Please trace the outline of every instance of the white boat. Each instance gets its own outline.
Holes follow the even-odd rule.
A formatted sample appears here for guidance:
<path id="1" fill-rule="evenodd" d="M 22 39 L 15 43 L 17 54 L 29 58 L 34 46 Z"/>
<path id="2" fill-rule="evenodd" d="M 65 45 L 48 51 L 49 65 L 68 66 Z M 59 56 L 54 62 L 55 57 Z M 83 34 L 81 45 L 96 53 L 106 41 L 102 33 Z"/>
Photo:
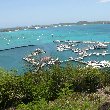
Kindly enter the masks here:
<path id="1" fill-rule="evenodd" d="M 74 60 L 73 57 L 69 57 L 69 60 Z"/>
<path id="2" fill-rule="evenodd" d="M 53 42 L 60 43 L 60 40 L 56 40 Z"/>
<path id="3" fill-rule="evenodd" d="M 88 24 L 84 24 L 82 25 L 86 25 Z"/>
<path id="4" fill-rule="evenodd" d="M 59 26 L 54 26 L 56 28 Z"/>
<path id="5" fill-rule="evenodd" d="M 96 53 L 97 56 L 101 55 L 99 54 L 101 53 Z"/>
<path id="6" fill-rule="evenodd" d="M 41 27 L 35 27 L 35 29 L 39 29 Z"/>
<path id="7" fill-rule="evenodd" d="M 108 45 L 102 44 L 104 43 L 99 42 L 95 47 L 94 45 L 94 49 L 107 49 Z"/>

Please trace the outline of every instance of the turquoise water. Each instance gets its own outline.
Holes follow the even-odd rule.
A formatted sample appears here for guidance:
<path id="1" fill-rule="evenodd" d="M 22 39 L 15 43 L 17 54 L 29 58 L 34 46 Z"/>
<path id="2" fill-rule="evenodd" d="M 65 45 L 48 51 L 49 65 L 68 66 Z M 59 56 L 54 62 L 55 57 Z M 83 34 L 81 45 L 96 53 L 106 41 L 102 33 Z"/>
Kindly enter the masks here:
<path id="1" fill-rule="evenodd" d="M 72 56 L 76 57 L 74 53 L 70 51 L 61 52 L 57 52 L 56 50 L 56 46 L 53 42 L 53 40 L 71 40 L 86 41 L 90 40 L 97 41 L 106 41 L 110 42 L 110 26 L 109 24 L 101 25 L 103 24 L 98 24 L 96 25 L 77 25 L 60 27 L 54 28 L 56 27 L 38 29 L 26 30 L 22 30 L 14 32 L 0 32 L 0 50 L 3 50 L 4 50 L 4 51 L 0 51 L 0 66 L 9 70 L 15 68 L 21 71 L 25 68 L 25 62 L 21 59 L 25 56 L 29 54 L 37 48 L 41 48 L 47 51 L 46 55 L 51 56 L 58 57 L 62 60 L 68 59 L 68 57 Z M 31 46 L 19 48 L 12 49 L 10 50 L 5 50 L 3 49 L 6 49 L 23 46 L 27 46 L 28 45 L 34 45 L 36 46 Z M 105 59 L 110 60 L 110 56 L 107 56 L 104 58 L 100 57 L 98 57 L 98 60 L 102 60 Z M 97 57 L 97 56 L 93 56 L 91 59 L 97 59 Z M 85 58 L 85 60 L 89 60 L 90 58 Z M 53 38 L 52 36 L 53 33 Z M 110 47 L 109 49 L 108 52 L 110 49 Z"/>

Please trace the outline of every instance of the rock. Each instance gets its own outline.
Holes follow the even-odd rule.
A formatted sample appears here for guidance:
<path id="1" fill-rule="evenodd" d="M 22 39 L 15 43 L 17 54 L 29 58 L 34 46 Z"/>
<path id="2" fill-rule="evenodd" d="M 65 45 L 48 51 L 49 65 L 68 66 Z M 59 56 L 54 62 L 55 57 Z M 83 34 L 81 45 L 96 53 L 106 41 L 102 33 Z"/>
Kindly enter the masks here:
<path id="1" fill-rule="evenodd" d="M 98 109 L 99 110 L 110 110 L 110 102 L 106 102 L 102 104 Z"/>

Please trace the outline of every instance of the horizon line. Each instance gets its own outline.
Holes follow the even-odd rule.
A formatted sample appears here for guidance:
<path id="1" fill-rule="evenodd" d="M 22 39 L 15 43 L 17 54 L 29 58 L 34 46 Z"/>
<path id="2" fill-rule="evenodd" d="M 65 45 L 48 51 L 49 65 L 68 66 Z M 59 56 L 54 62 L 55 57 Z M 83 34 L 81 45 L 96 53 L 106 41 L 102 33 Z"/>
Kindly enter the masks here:
<path id="1" fill-rule="evenodd" d="M 42 24 L 28 25 L 19 26 L 5 27 L 0 27 L 0 29 L 7 29 L 20 28 L 30 27 L 41 26 L 45 26 L 58 25 L 63 24 L 61 25 L 66 24 L 74 24 L 81 23 L 79 24 L 88 23 L 95 23 L 100 22 L 104 23 L 102 22 L 108 23 L 106 22 L 110 23 L 110 20 L 106 20 L 102 21 L 104 20 L 92 21 L 80 20 L 82 21 L 72 22 L 64 22 L 60 23 L 46 24 Z"/>

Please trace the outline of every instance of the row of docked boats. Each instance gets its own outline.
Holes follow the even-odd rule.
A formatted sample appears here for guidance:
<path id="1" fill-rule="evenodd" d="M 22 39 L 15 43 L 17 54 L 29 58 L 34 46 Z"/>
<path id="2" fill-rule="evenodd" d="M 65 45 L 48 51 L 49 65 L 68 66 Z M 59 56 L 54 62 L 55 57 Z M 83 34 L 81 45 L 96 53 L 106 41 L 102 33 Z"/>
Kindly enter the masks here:
<path id="1" fill-rule="evenodd" d="M 39 59 L 37 59 L 34 57 L 40 55 L 38 54 L 42 54 L 47 53 L 45 51 L 39 48 L 37 49 L 27 56 L 22 59 L 24 60 L 30 64 L 35 65 L 33 66 L 37 66 L 40 67 L 38 66 L 43 67 L 46 65 L 52 65 L 60 63 L 59 58 L 53 59 L 52 57 L 46 56 Z"/>
<path id="2" fill-rule="evenodd" d="M 25 61 L 34 65 L 39 65 L 39 61 L 34 59 L 33 57 L 38 55 L 42 53 L 45 53 L 45 51 L 39 48 L 37 49 L 27 56 L 22 59 L 25 60 Z"/>
<path id="3" fill-rule="evenodd" d="M 100 68 L 104 67 L 102 68 L 109 67 L 110 67 L 110 61 L 104 61 L 106 60 L 102 61 L 98 62 L 100 61 L 88 61 L 87 63 L 87 67 L 92 66 L 94 68 Z"/>
<path id="4" fill-rule="evenodd" d="M 78 45 L 76 44 L 80 42 L 70 42 L 72 43 L 68 42 L 68 45 L 66 41 L 65 40 L 66 44 L 63 44 L 57 45 L 57 50 L 59 51 L 70 50 L 70 49 L 74 51 L 75 52 L 79 52 L 82 50 L 78 48 L 72 48 Z M 89 45 L 88 44 L 88 48 L 84 49 L 85 51 L 99 49 L 107 49 L 108 47 L 108 45 L 100 42 L 96 44 L 91 46 Z M 58 41 L 57 39 L 57 43 L 60 43 L 59 39 Z M 55 40 L 55 42 L 56 42 L 56 41 Z"/>
<path id="5" fill-rule="evenodd" d="M 102 61 L 98 62 L 99 61 L 88 61 L 86 62 L 82 60 L 86 57 L 89 57 L 93 55 L 100 56 L 98 55 L 106 56 L 104 55 L 109 55 L 110 53 L 107 53 L 108 45 L 108 43 L 96 42 L 91 42 L 87 41 L 89 42 L 77 41 L 69 41 L 71 40 L 64 41 L 56 40 L 58 41 L 53 41 L 58 44 L 58 43 L 62 43 L 58 45 L 57 46 L 57 51 L 63 51 L 61 52 L 68 50 L 70 50 L 77 54 L 77 58 L 70 57 L 67 59 L 63 61 L 60 61 L 59 58 L 53 59 L 52 57 L 46 56 L 39 59 L 35 59 L 35 55 L 36 56 L 42 53 L 47 53 L 43 50 L 38 48 L 39 49 L 37 49 L 29 55 L 28 56 L 24 58 L 22 58 L 26 61 L 34 65 L 36 65 L 42 67 L 46 66 L 47 65 L 54 65 L 54 64 L 66 62 L 71 61 L 79 62 L 88 65 L 86 66 L 91 66 L 95 68 L 110 67 L 110 62 L 108 61 L 104 61 L 106 60 Z M 79 48 L 81 47 L 77 45 L 81 44 L 83 44 L 81 43 L 87 44 L 89 45 L 85 45 L 88 47 L 83 48 Z M 94 52 L 97 50 L 101 49 L 99 50 L 101 50 L 102 48 L 103 52 Z M 92 50 L 94 51 L 91 53 L 87 51 Z"/>
<path id="6" fill-rule="evenodd" d="M 64 41 L 56 40 L 57 41 L 53 41 L 58 44 L 58 43 L 62 43 L 59 45 L 57 45 L 57 51 L 60 51 L 71 50 L 79 56 L 77 58 L 69 57 L 69 59 L 64 61 L 72 61 L 81 62 L 87 65 L 87 66 L 91 66 L 96 68 L 109 67 L 110 67 L 110 62 L 108 61 L 104 61 L 106 60 L 98 62 L 96 61 L 87 61 L 89 62 L 81 61 L 85 58 L 83 57 L 89 57 L 93 55 L 99 56 L 99 55 L 103 56 L 108 55 L 110 55 L 109 51 L 107 54 L 108 49 L 107 51 L 108 47 L 108 44 L 110 44 L 109 42 L 102 42 L 86 41 L 72 41 L 68 40 Z M 88 44 L 87 47 L 82 49 L 82 48 L 76 46 L 79 44 Z M 92 53 L 88 52 L 90 50 L 94 50 Z M 102 52 L 97 52 L 97 50 L 102 50 Z"/>

